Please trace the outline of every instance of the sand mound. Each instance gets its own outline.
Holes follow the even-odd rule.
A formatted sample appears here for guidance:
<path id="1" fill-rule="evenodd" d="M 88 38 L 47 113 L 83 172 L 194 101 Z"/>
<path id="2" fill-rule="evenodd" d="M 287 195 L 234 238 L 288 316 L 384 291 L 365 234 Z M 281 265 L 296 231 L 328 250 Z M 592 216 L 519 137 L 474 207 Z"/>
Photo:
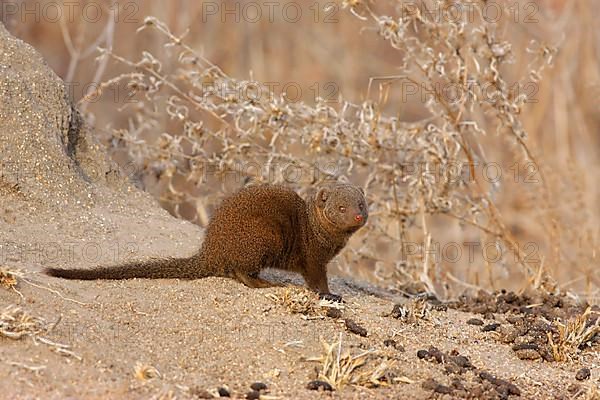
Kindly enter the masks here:
<path id="1" fill-rule="evenodd" d="M 0 262 L 30 267 L 53 264 L 67 267 L 118 263 L 130 259 L 142 259 L 151 256 L 181 256 L 193 252 L 200 244 L 200 229 L 191 224 L 171 217 L 149 196 L 132 186 L 107 157 L 105 152 L 70 101 L 64 84 L 31 46 L 11 36 L 0 23 L 0 148 Z"/>

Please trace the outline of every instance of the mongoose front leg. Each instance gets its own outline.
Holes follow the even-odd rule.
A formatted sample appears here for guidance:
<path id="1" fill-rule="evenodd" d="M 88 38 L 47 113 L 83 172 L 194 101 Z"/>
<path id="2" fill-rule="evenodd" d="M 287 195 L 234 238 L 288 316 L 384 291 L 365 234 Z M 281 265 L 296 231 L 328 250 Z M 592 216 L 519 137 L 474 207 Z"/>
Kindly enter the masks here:
<path id="1" fill-rule="evenodd" d="M 339 295 L 333 294 L 329 291 L 327 276 L 326 265 L 325 267 L 314 269 L 308 269 L 303 275 L 304 278 L 308 287 L 318 293 L 320 298 L 328 300 L 337 302 L 341 302 L 343 298 Z"/>
<path id="2" fill-rule="evenodd" d="M 308 287 L 313 290 L 319 293 L 329 293 L 328 283 L 327 278 L 326 271 L 320 270 L 313 270 L 309 269 L 309 270 L 302 274 Z"/>

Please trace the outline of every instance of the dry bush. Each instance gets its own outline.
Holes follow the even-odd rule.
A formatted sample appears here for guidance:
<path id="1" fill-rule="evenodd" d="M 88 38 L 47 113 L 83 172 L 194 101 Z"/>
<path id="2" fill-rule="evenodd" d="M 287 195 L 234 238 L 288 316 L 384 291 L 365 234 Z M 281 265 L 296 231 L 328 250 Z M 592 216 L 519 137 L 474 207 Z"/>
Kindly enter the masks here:
<path id="1" fill-rule="evenodd" d="M 444 277 L 439 262 L 429 257 L 433 240 L 429 217 L 443 216 L 478 229 L 482 237 L 497 241 L 512 251 L 526 276 L 534 276 L 534 271 L 494 204 L 492 188 L 482 182 L 475 169 L 486 157 L 477 142 L 479 137 L 496 132 L 523 154 L 522 158 L 538 165 L 526 144 L 526 136 L 519 115 L 528 98 L 503 78 L 500 68 L 511 60 L 511 44 L 497 38 L 496 29 L 481 16 L 473 23 L 439 21 L 401 10 L 399 19 L 377 14 L 364 3 L 354 2 L 349 6 L 355 15 L 369 17 L 381 36 L 403 55 L 404 76 L 389 79 L 406 79 L 416 85 L 428 85 L 432 94 L 426 105 L 430 115 L 414 123 L 405 123 L 383 113 L 378 103 L 368 101 L 358 104 L 344 102 L 338 109 L 319 99 L 314 107 L 301 102 L 290 103 L 268 91 L 258 82 L 233 79 L 186 44 L 185 39 L 174 35 L 165 24 L 150 16 L 140 30 L 153 29 L 164 35 L 167 55 L 160 58 L 144 51 L 141 59 L 133 61 L 105 50 L 105 54 L 137 71 L 112 80 L 126 79 L 130 89 L 140 94 L 137 116 L 127 130 L 115 130 L 112 142 L 115 150 L 125 145 L 131 160 L 147 175 L 157 177 L 164 186 L 163 199 L 173 203 L 175 212 L 186 202 L 196 204 L 198 216 L 206 215 L 201 198 L 177 187 L 182 180 L 200 188 L 204 183 L 213 189 L 208 198 L 214 198 L 216 183 L 226 192 L 227 176 L 234 176 L 234 186 L 240 187 L 245 181 L 266 181 L 292 184 L 302 192 L 325 180 L 351 180 L 367 189 L 372 212 L 371 223 L 357 237 L 350 253 L 352 261 L 367 259 L 392 272 L 397 281 L 420 279 L 430 292 L 443 295 Z M 377 256 L 376 246 L 394 246 L 409 241 L 421 243 L 422 253 L 385 260 Z M 538 77 L 553 57 L 554 49 L 538 44 L 532 57 L 528 76 Z M 142 138 L 159 125 L 157 110 L 165 110 L 169 118 L 169 132 L 162 132 L 152 144 Z M 467 95 L 452 103 L 438 87 L 454 87 Z M 492 85 L 494 95 L 490 96 L 479 89 Z M 177 65 L 167 70 L 164 65 L 175 61 Z M 297 173 L 291 178 L 284 173 L 290 169 Z M 407 174 L 408 167 L 419 167 L 414 173 Z"/>
<path id="2" fill-rule="evenodd" d="M 115 116 L 113 103 L 80 101 L 89 120 L 100 123 L 100 137 L 134 180 L 157 197 L 170 212 L 204 226 L 213 207 L 222 197 L 250 181 L 286 182 L 306 195 L 314 185 L 326 180 L 348 180 L 367 189 L 371 215 L 369 225 L 357 234 L 339 261 L 340 269 L 402 290 L 417 280 L 421 288 L 447 298 L 467 287 L 523 289 L 523 285 L 555 291 L 555 284 L 586 294 L 592 303 L 600 285 L 596 275 L 599 215 L 596 205 L 600 194 L 595 182 L 598 170 L 598 130 L 600 126 L 594 94 L 600 86 L 594 49 L 598 42 L 592 2 L 555 2 L 538 10 L 535 24 L 527 23 L 523 3 L 516 22 L 513 3 L 498 2 L 503 18 L 492 21 L 483 17 L 484 2 L 454 1 L 470 11 L 457 20 L 447 2 L 433 0 L 371 2 L 356 0 L 337 2 L 339 22 L 330 30 L 323 24 L 274 25 L 194 24 L 200 6 L 187 4 L 185 12 L 176 12 L 178 5 L 144 5 L 148 17 L 135 36 L 131 25 L 88 26 L 80 21 L 57 31 L 63 36 L 79 34 L 63 76 L 84 81 L 106 76 L 101 99 L 110 100 L 114 88 L 126 86 L 136 101 L 124 104 Z M 323 77 L 337 72 L 344 97 L 295 103 L 261 82 L 285 80 L 292 70 Z M 457 262 L 444 258 L 440 248 L 452 242 L 464 251 Z M 503 256 L 493 261 L 481 256 L 483 244 L 497 245 Z M 482 167 L 491 163 L 501 167 L 503 178 L 492 182 Z M 99 42 L 104 48 L 94 71 L 89 48 Z M 419 89 L 418 99 L 402 99 L 407 84 Z M 465 242 L 480 243 L 475 260 L 468 257 Z M 209 61 L 199 49 L 205 47 L 219 67 Z M 304 50 L 308 57 L 286 57 Z M 249 79 L 235 79 L 244 75 L 253 66 Z M 438 12 L 425 13 L 421 4 Z M 86 30 L 95 28 L 98 40 Z M 264 56 L 262 64 L 251 62 Z"/>

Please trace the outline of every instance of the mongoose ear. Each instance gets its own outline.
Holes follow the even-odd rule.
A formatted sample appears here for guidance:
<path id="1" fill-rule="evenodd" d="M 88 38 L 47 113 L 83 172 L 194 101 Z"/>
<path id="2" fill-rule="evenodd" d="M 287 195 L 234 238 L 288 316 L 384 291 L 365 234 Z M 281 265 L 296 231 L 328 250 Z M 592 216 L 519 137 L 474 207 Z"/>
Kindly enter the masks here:
<path id="1" fill-rule="evenodd" d="M 325 188 L 323 188 L 319 190 L 317 194 L 317 199 L 320 204 L 324 204 L 327 200 L 329 195 L 329 191 Z"/>

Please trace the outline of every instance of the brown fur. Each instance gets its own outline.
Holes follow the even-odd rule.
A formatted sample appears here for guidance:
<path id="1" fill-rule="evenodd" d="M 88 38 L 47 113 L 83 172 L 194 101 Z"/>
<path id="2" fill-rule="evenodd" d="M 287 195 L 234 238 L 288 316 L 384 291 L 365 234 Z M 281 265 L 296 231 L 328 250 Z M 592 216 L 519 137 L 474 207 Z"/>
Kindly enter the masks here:
<path id="1" fill-rule="evenodd" d="M 73 279 L 87 279 L 171 278 L 194 279 L 209 276 L 222 276 L 234 278 L 251 287 L 266 287 L 274 284 L 257 277 L 263 268 L 276 268 L 300 273 L 310 288 L 321 293 L 329 293 L 327 278 L 327 264 L 345 245 L 350 236 L 366 223 L 368 216 L 367 205 L 362 191 L 355 186 L 344 184 L 335 184 L 322 189 L 306 202 L 294 191 L 284 186 L 266 185 L 248 186 L 225 200 L 215 212 L 206 230 L 206 237 L 199 252 L 190 258 L 174 259 L 159 259 L 113 267 L 100 267 L 93 269 L 46 269 L 46 273 L 52 276 Z"/>

